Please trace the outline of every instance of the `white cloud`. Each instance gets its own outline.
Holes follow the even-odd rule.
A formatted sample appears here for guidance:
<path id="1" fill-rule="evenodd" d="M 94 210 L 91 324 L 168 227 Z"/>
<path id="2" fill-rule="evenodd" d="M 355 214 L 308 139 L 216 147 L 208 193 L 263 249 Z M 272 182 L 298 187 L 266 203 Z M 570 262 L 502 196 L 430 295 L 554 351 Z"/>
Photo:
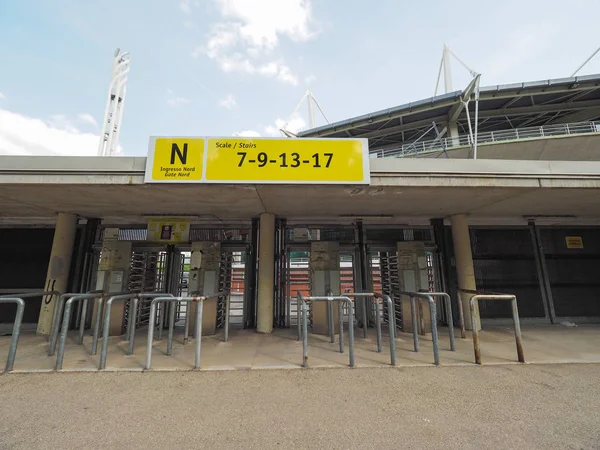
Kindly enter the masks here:
<path id="1" fill-rule="evenodd" d="M 0 109 L 0 154 L 9 155 L 47 155 L 86 156 L 96 156 L 100 136 L 90 133 L 82 133 L 74 127 L 69 118 L 64 115 L 52 115 L 48 121 L 42 120 Z M 120 146 L 117 153 L 122 153 Z"/>
<path id="2" fill-rule="evenodd" d="M 2 100 L 6 99 L 6 97 L 1 91 L 0 93 L 0 100 Z"/>
<path id="3" fill-rule="evenodd" d="M 180 0 L 179 6 L 182 11 L 187 14 L 191 14 L 192 10 L 192 4 L 191 0 Z M 196 4 L 193 6 L 197 6 Z"/>
<path id="4" fill-rule="evenodd" d="M 98 124 L 96 120 L 91 114 L 87 113 L 82 113 L 77 116 L 80 121 L 82 122 L 96 127 Z"/>
<path id="5" fill-rule="evenodd" d="M 269 125 L 265 127 L 265 133 L 269 136 L 281 136 L 281 129 L 288 131 L 290 131 L 295 134 L 302 130 L 306 129 L 306 121 L 301 117 L 297 113 L 289 119 L 287 121 L 279 118 L 275 121 L 275 125 Z"/>
<path id="6" fill-rule="evenodd" d="M 310 0 L 216 0 L 219 11 L 226 21 L 214 24 L 205 44 L 197 48 L 192 54 L 195 58 L 203 54 L 215 61 L 224 72 L 237 72 L 268 77 L 286 84 L 298 85 L 298 79 L 289 66 L 277 58 L 272 57 L 273 50 L 279 45 L 282 35 L 296 42 L 304 42 L 314 37 L 317 33 L 312 30 L 312 8 Z"/>
<path id="7" fill-rule="evenodd" d="M 236 102 L 235 98 L 232 94 L 228 94 L 227 96 L 219 101 L 219 105 L 227 109 L 231 109 L 236 106 Z"/>

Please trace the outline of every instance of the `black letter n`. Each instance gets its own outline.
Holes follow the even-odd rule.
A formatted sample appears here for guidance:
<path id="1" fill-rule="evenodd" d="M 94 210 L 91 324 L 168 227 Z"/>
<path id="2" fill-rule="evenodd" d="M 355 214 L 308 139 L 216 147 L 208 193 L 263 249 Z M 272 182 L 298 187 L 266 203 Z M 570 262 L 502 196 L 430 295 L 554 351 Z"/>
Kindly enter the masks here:
<path id="1" fill-rule="evenodd" d="M 180 150 L 176 143 L 172 143 L 172 149 L 170 161 L 170 164 L 173 165 L 175 164 L 175 156 L 177 155 L 181 163 L 185 165 L 187 160 L 187 156 L 188 144 L 186 143 L 183 144 L 183 152 Z"/>

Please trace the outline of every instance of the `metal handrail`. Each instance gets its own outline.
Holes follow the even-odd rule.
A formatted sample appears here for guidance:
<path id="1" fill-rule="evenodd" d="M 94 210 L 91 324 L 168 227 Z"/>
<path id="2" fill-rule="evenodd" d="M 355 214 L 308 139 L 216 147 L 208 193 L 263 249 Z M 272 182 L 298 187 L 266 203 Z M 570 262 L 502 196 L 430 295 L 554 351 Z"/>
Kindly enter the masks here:
<path id="1" fill-rule="evenodd" d="M 395 338 L 396 322 L 395 307 L 390 296 L 383 294 L 373 292 L 367 293 L 351 293 L 347 292 L 342 295 L 349 297 L 362 298 L 364 299 L 363 305 L 364 307 L 363 311 L 364 323 L 363 329 L 364 331 L 364 336 L 366 339 L 366 304 L 369 298 L 375 298 L 376 310 L 377 347 L 377 352 L 382 353 L 382 338 L 381 323 L 382 303 L 383 301 L 387 302 L 389 319 L 388 320 L 388 330 L 390 342 L 390 357 L 392 366 L 396 366 L 395 345 Z"/>
<path id="2" fill-rule="evenodd" d="M 49 339 L 49 347 L 48 356 L 53 356 L 55 352 L 59 334 L 61 318 L 62 316 L 65 303 L 68 299 L 74 296 L 82 295 L 83 293 L 66 293 L 59 296 L 57 300 L 54 308 L 52 321 Z M 101 294 L 105 291 L 98 290 L 95 290 L 84 293 L 86 294 Z M 85 317 L 83 313 L 81 317 Z M 81 328 L 81 322 L 80 325 Z"/>
<path id="3" fill-rule="evenodd" d="M 417 326 L 417 320 L 415 298 L 427 301 L 429 305 L 431 320 L 432 337 L 434 360 L 435 365 L 440 365 L 439 348 L 439 342 L 437 326 L 437 311 L 434 296 L 440 296 L 445 297 L 449 316 L 449 334 L 451 351 L 455 351 L 454 335 L 452 313 L 450 301 L 450 297 L 445 293 L 416 292 L 398 291 L 399 295 L 409 296 L 413 329 L 413 343 L 415 352 L 419 352 L 419 346 Z"/>
<path id="4" fill-rule="evenodd" d="M 75 301 L 84 301 L 85 303 L 90 299 L 95 299 L 99 297 L 103 298 L 107 294 L 90 293 L 86 294 L 76 294 L 70 297 L 64 304 L 64 312 L 62 326 L 59 339 L 58 340 L 58 346 L 55 370 L 61 370 L 63 364 L 65 347 L 69 323 L 70 317 L 71 319 L 72 306 Z"/>
<path id="5" fill-rule="evenodd" d="M 492 293 L 488 292 L 459 289 L 459 291 L 470 294 L 474 294 L 471 298 L 469 303 L 470 307 L 472 327 L 474 351 L 476 364 L 482 365 L 481 351 L 479 337 L 479 331 L 477 328 L 477 312 L 479 300 L 506 300 L 511 301 L 511 305 L 514 327 L 517 352 L 519 362 L 525 363 L 518 310 L 516 296 L 511 294 Z"/>
<path id="6" fill-rule="evenodd" d="M 528 127 L 480 133 L 477 136 L 477 144 L 482 144 L 498 142 L 515 141 L 531 139 L 594 133 L 600 133 L 600 122 L 594 121 L 580 122 L 565 124 L 546 125 L 534 127 Z M 430 152 L 462 147 L 468 147 L 474 144 L 470 135 L 460 135 L 455 137 L 449 137 L 403 144 L 399 147 L 390 149 L 378 150 L 373 150 L 370 155 L 377 158 L 396 157 L 400 157 Z"/>
<path id="7" fill-rule="evenodd" d="M 196 343 L 195 352 L 195 360 L 194 369 L 200 369 L 201 346 L 202 326 L 203 304 L 206 300 L 230 294 L 228 291 L 223 291 L 216 294 L 208 296 L 180 297 L 159 297 L 152 300 L 150 308 L 150 324 L 148 332 L 145 369 L 148 370 L 151 368 L 152 348 L 154 333 L 154 325 L 156 318 L 156 309 L 158 303 L 175 303 L 180 302 L 197 303 L 195 330 L 195 339 Z"/>
<path id="8" fill-rule="evenodd" d="M 340 346 L 340 353 L 344 353 L 343 332 L 343 302 L 348 303 L 349 340 L 349 363 L 350 367 L 354 367 L 355 363 L 354 350 L 354 308 L 353 301 L 349 298 L 345 296 L 303 296 L 301 292 L 297 290 L 297 295 L 300 299 L 302 314 L 302 328 L 303 350 L 303 359 L 302 366 L 306 368 L 308 364 L 308 306 L 307 302 L 317 302 L 321 301 L 328 302 L 338 301 L 338 312 L 340 324 L 339 332 Z"/>
<path id="9" fill-rule="evenodd" d="M 6 364 L 5 366 L 4 373 L 12 371 L 14 365 L 21 328 L 24 311 L 25 303 L 22 298 L 12 297 L 0 297 L 0 303 L 17 303 L 17 309 L 13 326 L 13 331 Z"/>
<path id="10" fill-rule="evenodd" d="M 128 327 L 127 331 L 128 341 L 128 355 L 132 355 L 134 351 L 134 345 L 137 309 L 139 300 L 144 298 L 173 297 L 173 294 L 159 293 L 131 293 L 119 295 L 115 295 L 111 297 L 105 302 L 103 314 L 103 337 L 99 365 L 99 370 L 105 369 L 106 365 L 110 327 L 110 315 L 113 302 L 117 301 L 130 299 Z M 96 353 L 93 349 L 97 348 L 98 337 L 95 332 L 92 355 Z M 172 343 L 172 333 L 169 338 Z M 97 318 L 101 315 L 99 312 Z"/>

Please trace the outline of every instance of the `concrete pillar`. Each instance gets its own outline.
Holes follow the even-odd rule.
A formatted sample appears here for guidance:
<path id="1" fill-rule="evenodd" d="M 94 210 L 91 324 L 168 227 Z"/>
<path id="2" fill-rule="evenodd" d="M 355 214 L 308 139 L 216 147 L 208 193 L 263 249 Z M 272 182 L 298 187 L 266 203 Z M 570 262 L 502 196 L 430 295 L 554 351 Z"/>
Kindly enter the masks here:
<path id="1" fill-rule="evenodd" d="M 118 241 L 118 228 L 106 228 L 104 233 L 95 289 L 104 291 L 107 293 L 122 293 L 126 292 L 131 263 L 132 245 L 130 241 Z M 111 308 L 109 336 L 121 335 L 124 331 L 123 324 L 125 302 L 119 301 L 112 304 Z M 98 313 L 94 301 L 93 318 Z"/>
<path id="2" fill-rule="evenodd" d="M 400 290 L 410 292 L 429 291 L 429 286 L 427 264 L 424 242 L 419 242 L 409 241 L 409 242 L 397 242 L 398 266 L 398 270 Z M 428 304 L 423 301 L 415 299 L 415 304 L 417 312 L 417 329 L 420 334 L 431 332 L 431 317 Z M 412 332 L 415 325 L 412 323 L 412 319 L 410 305 L 410 300 L 407 296 L 402 296 L 401 304 L 402 314 L 402 331 L 407 332 Z M 436 298 L 436 307 L 439 302 Z M 418 319 L 422 316 L 422 320 Z"/>
<path id="3" fill-rule="evenodd" d="M 275 237 L 275 215 L 268 213 L 264 213 L 260 215 L 259 236 L 258 267 L 258 289 L 257 312 L 257 331 L 260 333 L 271 333 L 273 329 L 273 312 L 274 290 L 274 273 L 275 257 L 274 253 Z"/>
<path id="4" fill-rule="evenodd" d="M 458 125 L 456 121 L 452 121 L 454 122 L 448 122 L 448 135 L 451 139 L 452 145 L 459 145 L 459 134 Z"/>
<path id="5" fill-rule="evenodd" d="M 219 242 L 208 242 L 193 242 L 191 251 L 189 283 L 189 289 L 190 295 L 194 295 L 209 296 L 215 294 L 219 291 L 219 282 L 221 267 L 221 250 Z M 202 335 L 212 335 L 216 334 L 217 307 L 218 302 L 217 298 L 204 301 L 202 323 Z M 195 322 L 197 303 L 192 303 L 190 307 L 189 332 L 189 336 L 194 336 L 195 330 Z"/>
<path id="6" fill-rule="evenodd" d="M 476 286 L 468 222 L 465 214 L 451 216 L 451 222 L 458 283 L 459 289 L 476 290 Z M 472 329 L 469 302 L 473 294 L 459 293 L 463 308 L 465 323 L 465 328 L 470 330 Z M 479 311 L 477 310 L 476 323 L 479 330 L 481 326 L 479 315 Z"/>
<path id="7" fill-rule="evenodd" d="M 51 291 L 59 291 L 64 294 L 67 291 L 69 274 L 78 219 L 76 215 L 65 213 L 59 213 L 57 219 L 50 258 L 44 290 Z M 43 335 L 49 335 L 52 322 L 52 318 L 56 302 L 56 298 L 43 300 L 37 328 L 37 333 Z"/>
<path id="8" fill-rule="evenodd" d="M 310 256 L 311 286 L 311 295 L 316 296 L 326 296 L 330 290 L 335 295 L 339 295 L 341 290 L 340 269 L 339 243 L 335 242 L 312 242 Z M 317 334 L 328 335 L 328 322 L 327 303 L 323 302 L 316 302 L 312 304 L 312 315 L 313 323 L 312 332 Z M 339 331 L 338 307 L 337 302 L 334 302 L 334 324 L 335 332 Z"/>

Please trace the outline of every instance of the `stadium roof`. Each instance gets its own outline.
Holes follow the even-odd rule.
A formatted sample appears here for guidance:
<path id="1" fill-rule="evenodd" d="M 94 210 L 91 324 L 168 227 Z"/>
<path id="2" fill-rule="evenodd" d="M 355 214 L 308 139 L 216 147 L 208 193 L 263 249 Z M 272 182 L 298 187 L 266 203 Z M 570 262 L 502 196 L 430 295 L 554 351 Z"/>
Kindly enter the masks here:
<path id="1" fill-rule="evenodd" d="M 600 75 L 585 76 L 484 87 L 480 88 L 478 132 L 496 131 L 555 124 L 574 123 L 600 119 Z M 459 134 L 468 134 L 468 123 L 466 109 L 460 97 L 471 97 L 468 105 L 471 121 L 473 121 L 475 105 L 473 90 L 468 88 L 464 91 L 458 91 L 394 107 L 300 132 L 297 137 L 369 138 L 369 149 L 389 149 L 418 140 L 436 139 L 450 120 L 456 120 Z"/>

